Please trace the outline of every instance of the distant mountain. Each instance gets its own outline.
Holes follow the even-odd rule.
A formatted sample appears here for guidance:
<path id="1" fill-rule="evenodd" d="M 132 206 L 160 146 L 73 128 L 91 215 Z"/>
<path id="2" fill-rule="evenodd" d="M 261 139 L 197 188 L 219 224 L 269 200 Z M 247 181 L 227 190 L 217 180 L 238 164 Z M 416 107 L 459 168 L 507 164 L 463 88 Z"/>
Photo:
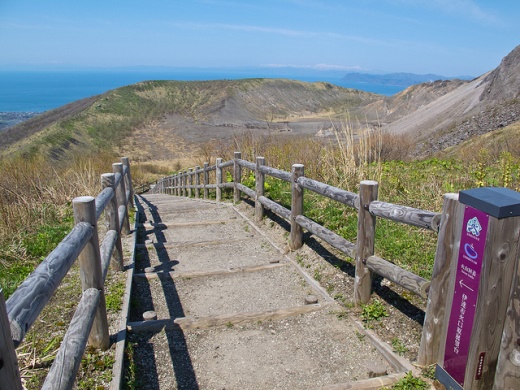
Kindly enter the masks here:
<path id="1" fill-rule="evenodd" d="M 381 74 L 353 73 L 347 73 L 342 79 L 342 81 L 346 82 L 365 83 L 387 85 L 408 87 L 417 84 L 442 80 L 460 79 L 464 80 L 473 79 L 469 76 L 449 77 L 432 74 L 424 74 L 424 75 L 409 73 L 394 73 L 379 75 Z"/>

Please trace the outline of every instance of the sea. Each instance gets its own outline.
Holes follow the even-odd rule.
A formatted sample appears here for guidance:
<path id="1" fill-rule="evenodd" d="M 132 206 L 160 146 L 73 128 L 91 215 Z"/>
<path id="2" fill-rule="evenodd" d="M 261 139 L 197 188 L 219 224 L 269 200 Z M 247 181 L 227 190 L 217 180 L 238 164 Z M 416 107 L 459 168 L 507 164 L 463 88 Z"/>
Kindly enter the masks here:
<path id="1" fill-rule="evenodd" d="M 133 71 L 129 70 L 85 71 L 0 71 L 0 113 L 17 112 L 42 112 L 56 108 L 76 100 L 99 94 L 123 86 L 147 80 L 179 80 L 183 81 L 237 79 L 261 77 L 274 78 L 286 78 L 309 82 L 322 81 L 331 83 L 341 87 L 357 89 L 389 96 L 399 92 L 406 87 L 375 84 L 344 82 L 339 74 L 332 75 L 327 73 L 307 75 L 293 74 L 289 72 L 229 71 L 212 71 L 200 69 L 198 70 L 171 70 Z"/>

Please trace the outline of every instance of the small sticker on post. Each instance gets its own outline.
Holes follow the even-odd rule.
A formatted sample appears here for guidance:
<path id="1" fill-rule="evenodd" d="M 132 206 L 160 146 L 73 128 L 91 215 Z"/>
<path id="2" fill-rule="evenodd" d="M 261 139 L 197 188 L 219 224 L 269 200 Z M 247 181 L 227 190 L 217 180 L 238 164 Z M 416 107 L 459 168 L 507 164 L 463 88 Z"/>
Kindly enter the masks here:
<path id="1" fill-rule="evenodd" d="M 476 377 L 475 375 L 476 380 L 480 380 L 482 377 L 484 362 L 484 360 L 486 352 L 481 352 L 479 356 L 479 359 L 476 372 Z"/>

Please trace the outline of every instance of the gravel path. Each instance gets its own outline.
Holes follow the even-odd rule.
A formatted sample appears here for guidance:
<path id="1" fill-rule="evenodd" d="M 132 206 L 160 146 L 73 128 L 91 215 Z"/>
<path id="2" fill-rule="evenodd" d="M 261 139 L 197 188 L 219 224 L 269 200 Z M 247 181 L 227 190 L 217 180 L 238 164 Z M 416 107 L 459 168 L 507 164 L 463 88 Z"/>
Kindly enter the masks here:
<path id="1" fill-rule="evenodd" d="M 145 195 L 139 198 L 139 216 L 141 224 L 137 236 L 135 273 L 132 290 L 128 343 L 132 345 L 131 363 L 126 366 L 134 370 L 138 388 L 149 389 L 261 389 L 376 388 L 403 370 L 392 356 L 388 361 L 380 352 L 381 344 L 352 321 L 347 313 L 303 273 L 298 266 L 271 244 L 270 240 L 253 227 L 245 217 L 229 205 L 165 195 Z M 157 320 L 143 321 L 143 316 L 155 311 Z"/>

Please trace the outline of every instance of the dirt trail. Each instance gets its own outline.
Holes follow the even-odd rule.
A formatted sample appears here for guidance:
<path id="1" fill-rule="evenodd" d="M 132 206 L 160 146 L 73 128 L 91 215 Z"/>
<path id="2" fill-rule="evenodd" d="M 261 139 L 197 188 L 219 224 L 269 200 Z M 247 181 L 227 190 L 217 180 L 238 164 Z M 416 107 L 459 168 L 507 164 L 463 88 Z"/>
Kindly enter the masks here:
<path id="1" fill-rule="evenodd" d="M 137 237 L 128 342 L 132 345 L 135 377 L 141 389 L 257 389 L 374 388 L 391 383 L 409 369 L 403 359 L 394 355 L 379 341 L 371 342 L 372 335 L 367 335 L 322 288 L 277 248 L 237 209 L 227 204 L 157 194 L 139 196 L 138 204 L 140 223 Z M 142 321 L 151 311 L 156 314 L 157 320 Z M 370 379 L 377 372 L 381 377 Z"/>

